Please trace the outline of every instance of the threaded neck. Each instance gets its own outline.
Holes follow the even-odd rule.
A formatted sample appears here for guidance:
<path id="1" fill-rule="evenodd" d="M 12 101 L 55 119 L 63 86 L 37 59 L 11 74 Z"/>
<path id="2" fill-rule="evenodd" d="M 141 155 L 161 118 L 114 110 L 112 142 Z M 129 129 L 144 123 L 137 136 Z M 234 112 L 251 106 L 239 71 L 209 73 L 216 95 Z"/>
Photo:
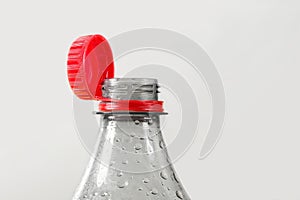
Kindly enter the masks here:
<path id="1" fill-rule="evenodd" d="M 157 79 L 143 78 L 114 78 L 112 79 L 106 79 L 103 84 L 102 89 L 103 97 L 112 99 L 125 100 L 158 100 L 158 86 Z"/>

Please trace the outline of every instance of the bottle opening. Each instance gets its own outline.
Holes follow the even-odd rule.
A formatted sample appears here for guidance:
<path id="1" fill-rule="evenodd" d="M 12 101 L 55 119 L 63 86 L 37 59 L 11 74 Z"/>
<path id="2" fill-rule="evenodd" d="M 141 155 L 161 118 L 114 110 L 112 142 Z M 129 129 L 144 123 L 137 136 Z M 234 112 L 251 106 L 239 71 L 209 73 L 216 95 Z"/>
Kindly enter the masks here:
<path id="1" fill-rule="evenodd" d="M 163 102 L 158 100 L 158 88 L 159 88 L 157 79 L 145 78 L 113 78 L 111 79 L 105 79 L 105 80 L 102 86 L 102 92 L 104 99 L 100 102 L 99 106 L 99 110 L 105 112 L 121 111 L 142 112 L 163 112 Z"/>

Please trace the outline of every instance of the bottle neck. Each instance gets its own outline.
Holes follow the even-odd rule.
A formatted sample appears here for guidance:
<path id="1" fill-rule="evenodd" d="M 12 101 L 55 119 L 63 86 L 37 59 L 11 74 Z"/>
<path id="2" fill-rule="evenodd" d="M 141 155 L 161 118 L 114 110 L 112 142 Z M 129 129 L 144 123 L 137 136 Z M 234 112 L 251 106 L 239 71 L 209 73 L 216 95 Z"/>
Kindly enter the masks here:
<path id="1" fill-rule="evenodd" d="M 169 165 L 168 156 L 165 148 L 165 144 L 160 129 L 160 119 L 158 114 L 137 114 L 104 114 L 101 118 L 101 137 L 99 141 L 100 143 L 97 150 L 96 159 L 105 165 L 120 171 L 132 173 L 144 173 L 159 170 Z"/>

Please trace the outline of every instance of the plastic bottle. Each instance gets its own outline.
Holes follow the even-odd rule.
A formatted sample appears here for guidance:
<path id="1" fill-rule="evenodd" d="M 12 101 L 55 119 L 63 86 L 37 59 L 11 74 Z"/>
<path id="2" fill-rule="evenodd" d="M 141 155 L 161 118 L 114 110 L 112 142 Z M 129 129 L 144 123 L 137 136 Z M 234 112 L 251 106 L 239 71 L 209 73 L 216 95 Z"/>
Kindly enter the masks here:
<path id="1" fill-rule="evenodd" d="M 150 200 L 154 199 L 175 200 L 188 200 L 190 199 L 184 189 L 170 161 L 160 127 L 160 116 L 166 114 L 163 109 L 163 102 L 158 100 L 158 83 L 156 79 L 140 78 L 114 78 L 114 67 L 111 50 L 105 38 L 99 35 L 91 35 L 78 38 L 71 46 L 68 59 L 68 76 L 71 88 L 78 97 L 85 100 L 94 100 L 99 101 L 99 109 L 96 114 L 101 115 L 101 126 L 99 136 L 95 150 L 81 183 L 76 191 L 73 200 Z"/>

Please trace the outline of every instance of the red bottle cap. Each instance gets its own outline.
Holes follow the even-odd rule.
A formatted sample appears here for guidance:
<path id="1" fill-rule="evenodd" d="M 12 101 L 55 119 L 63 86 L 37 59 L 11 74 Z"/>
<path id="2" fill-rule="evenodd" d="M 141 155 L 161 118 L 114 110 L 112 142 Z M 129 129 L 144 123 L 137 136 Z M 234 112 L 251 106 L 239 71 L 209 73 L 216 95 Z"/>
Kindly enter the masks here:
<path id="1" fill-rule="evenodd" d="M 104 98 L 102 95 L 102 84 L 105 79 L 114 78 L 114 65 L 112 51 L 108 42 L 102 35 L 89 35 L 80 37 L 73 42 L 69 51 L 67 65 L 68 77 L 70 85 L 73 91 L 79 99 L 90 100 L 97 100 L 101 101 L 99 105 L 99 110 L 104 112 L 121 111 L 148 112 L 163 112 L 163 101 L 149 100 L 120 100 Z"/>
<path id="2" fill-rule="evenodd" d="M 69 51 L 67 65 L 68 77 L 70 85 L 73 91 L 80 99 L 91 100 L 99 100 L 103 99 L 101 86 L 103 81 L 107 78 L 114 78 L 114 67 L 112 51 L 107 40 L 103 36 L 99 35 L 89 35 L 80 37 L 73 42 Z"/>

